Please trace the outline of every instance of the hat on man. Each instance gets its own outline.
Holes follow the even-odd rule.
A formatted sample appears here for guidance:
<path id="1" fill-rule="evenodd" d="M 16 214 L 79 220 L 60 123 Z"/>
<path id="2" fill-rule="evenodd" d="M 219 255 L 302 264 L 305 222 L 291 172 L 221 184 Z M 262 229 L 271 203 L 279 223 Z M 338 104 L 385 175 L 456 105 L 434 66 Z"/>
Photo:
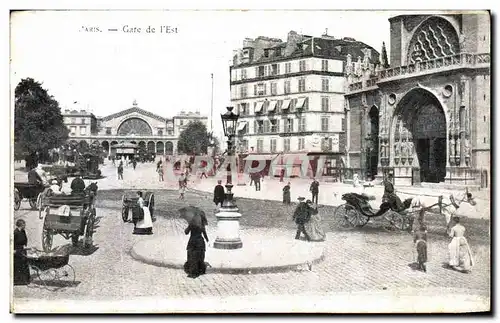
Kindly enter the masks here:
<path id="1" fill-rule="evenodd" d="M 303 197 L 298 197 L 298 199 L 301 203 L 302 202 L 306 199 Z"/>

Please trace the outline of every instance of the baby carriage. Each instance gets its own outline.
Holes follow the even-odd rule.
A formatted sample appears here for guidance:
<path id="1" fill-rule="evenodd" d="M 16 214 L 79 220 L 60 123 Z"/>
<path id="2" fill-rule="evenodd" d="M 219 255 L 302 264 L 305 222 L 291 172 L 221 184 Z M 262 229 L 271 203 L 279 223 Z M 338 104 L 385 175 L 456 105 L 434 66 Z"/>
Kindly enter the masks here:
<path id="1" fill-rule="evenodd" d="M 45 287 L 52 287 L 56 286 L 60 287 L 73 285 L 75 282 L 75 270 L 69 263 L 69 258 L 70 254 L 68 248 L 63 248 L 55 249 L 49 252 L 33 248 L 28 250 L 26 255 L 31 271 L 31 275 L 41 283 Z"/>

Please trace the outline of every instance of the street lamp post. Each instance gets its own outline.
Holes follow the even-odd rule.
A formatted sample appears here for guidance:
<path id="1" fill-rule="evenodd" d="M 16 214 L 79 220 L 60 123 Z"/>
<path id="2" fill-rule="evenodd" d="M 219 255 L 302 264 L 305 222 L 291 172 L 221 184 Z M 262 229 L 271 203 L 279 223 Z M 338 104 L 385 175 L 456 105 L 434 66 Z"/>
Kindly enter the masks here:
<path id="1" fill-rule="evenodd" d="M 227 111 L 225 114 L 221 114 L 221 117 L 223 125 L 224 135 L 228 138 L 227 143 L 227 155 L 229 159 L 234 155 L 234 151 L 233 140 L 235 136 L 236 132 L 236 125 L 239 115 L 232 112 L 233 107 L 227 107 Z M 231 163 L 228 163 L 228 169 L 227 184 L 232 184 L 232 176 Z"/>
<path id="2" fill-rule="evenodd" d="M 217 221 L 217 237 L 214 242 L 214 248 L 221 249 L 237 249 L 242 248 L 243 244 L 239 235 L 239 221 L 241 215 L 237 206 L 233 199 L 233 194 L 231 191 L 233 187 L 232 183 L 231 164 L 231 158 L 233 155 L 233 148 L 232 139 L 234 138 L 236 130 L 236 125 L 239 115 L 232 112 L 233 107 L 227 107 L 227 112 L 221 115 L 224 133 L 228 139 L 227 144 L 227 156 L 229 160 L 227 171 L 228 171 L 226 189 L 225 199 L 219 211 L 216 215 Z"/>

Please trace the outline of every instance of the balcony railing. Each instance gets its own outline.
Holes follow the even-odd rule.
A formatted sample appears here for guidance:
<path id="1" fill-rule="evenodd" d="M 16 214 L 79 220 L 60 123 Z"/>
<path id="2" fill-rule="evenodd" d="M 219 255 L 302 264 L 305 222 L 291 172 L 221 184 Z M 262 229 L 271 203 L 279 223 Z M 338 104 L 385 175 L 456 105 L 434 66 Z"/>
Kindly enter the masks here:
<path id="1" fill-rule="evenodd" d="M 476 54 L 462 53 L 457 55 L 448 56 L 426 61 L 418 62 L 413 64 L 386 69 L 377 72 L 377 75 L 369 79 L 349 84 L 348 92 L 355 92 L 368 89 L 368 88 L 375 87 L 378 83 L 395 80 L 401 78 L 405 78 L 422 74 L 435 73 L 445 70 L 449 70 L 466 67 L 471 68 L 489 67 L 491 57 L 489 53 Z"/>

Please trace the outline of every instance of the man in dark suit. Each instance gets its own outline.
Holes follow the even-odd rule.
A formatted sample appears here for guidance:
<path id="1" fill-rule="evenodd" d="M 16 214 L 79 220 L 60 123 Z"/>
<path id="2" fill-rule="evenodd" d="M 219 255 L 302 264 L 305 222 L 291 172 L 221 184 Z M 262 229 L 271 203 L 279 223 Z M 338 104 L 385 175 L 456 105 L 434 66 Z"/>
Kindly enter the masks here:
<path id="1" fill-rule="evenodd" d="M 310 191 L 312 194 L 312 202 L 316 204 L 316 205 L 318 204 L 319 188 L 319 183 L 314 177 L 310 187 Z"/>
<path id="2" fill-rule="evenodd" d="M 223 202 L 225 198 L 225 194 L 224 187 L 221 185 L 222 181 L 220 180 L 218 180 L 218 184 L 216 185 L 214 189 L 214 193 L 213 200 L 216 205 L 217 206 L 222 205 Z"/>
<path id="3" fill-rule="evenodd" d="M 294 213 L 293 218 L 293 219 L 297 225 L 297 232 L 295 238 L 296 240 L 300 239 L 300 235 L 303 233 L 307 241 L 310 241 L 310 238 L 307 233 L 304 225 L 309 221 L 310 217 L 310 208 L 306 202 L 304 202 L 305 198 L 303 197 L 298 197 L 299 203 Z"/>

